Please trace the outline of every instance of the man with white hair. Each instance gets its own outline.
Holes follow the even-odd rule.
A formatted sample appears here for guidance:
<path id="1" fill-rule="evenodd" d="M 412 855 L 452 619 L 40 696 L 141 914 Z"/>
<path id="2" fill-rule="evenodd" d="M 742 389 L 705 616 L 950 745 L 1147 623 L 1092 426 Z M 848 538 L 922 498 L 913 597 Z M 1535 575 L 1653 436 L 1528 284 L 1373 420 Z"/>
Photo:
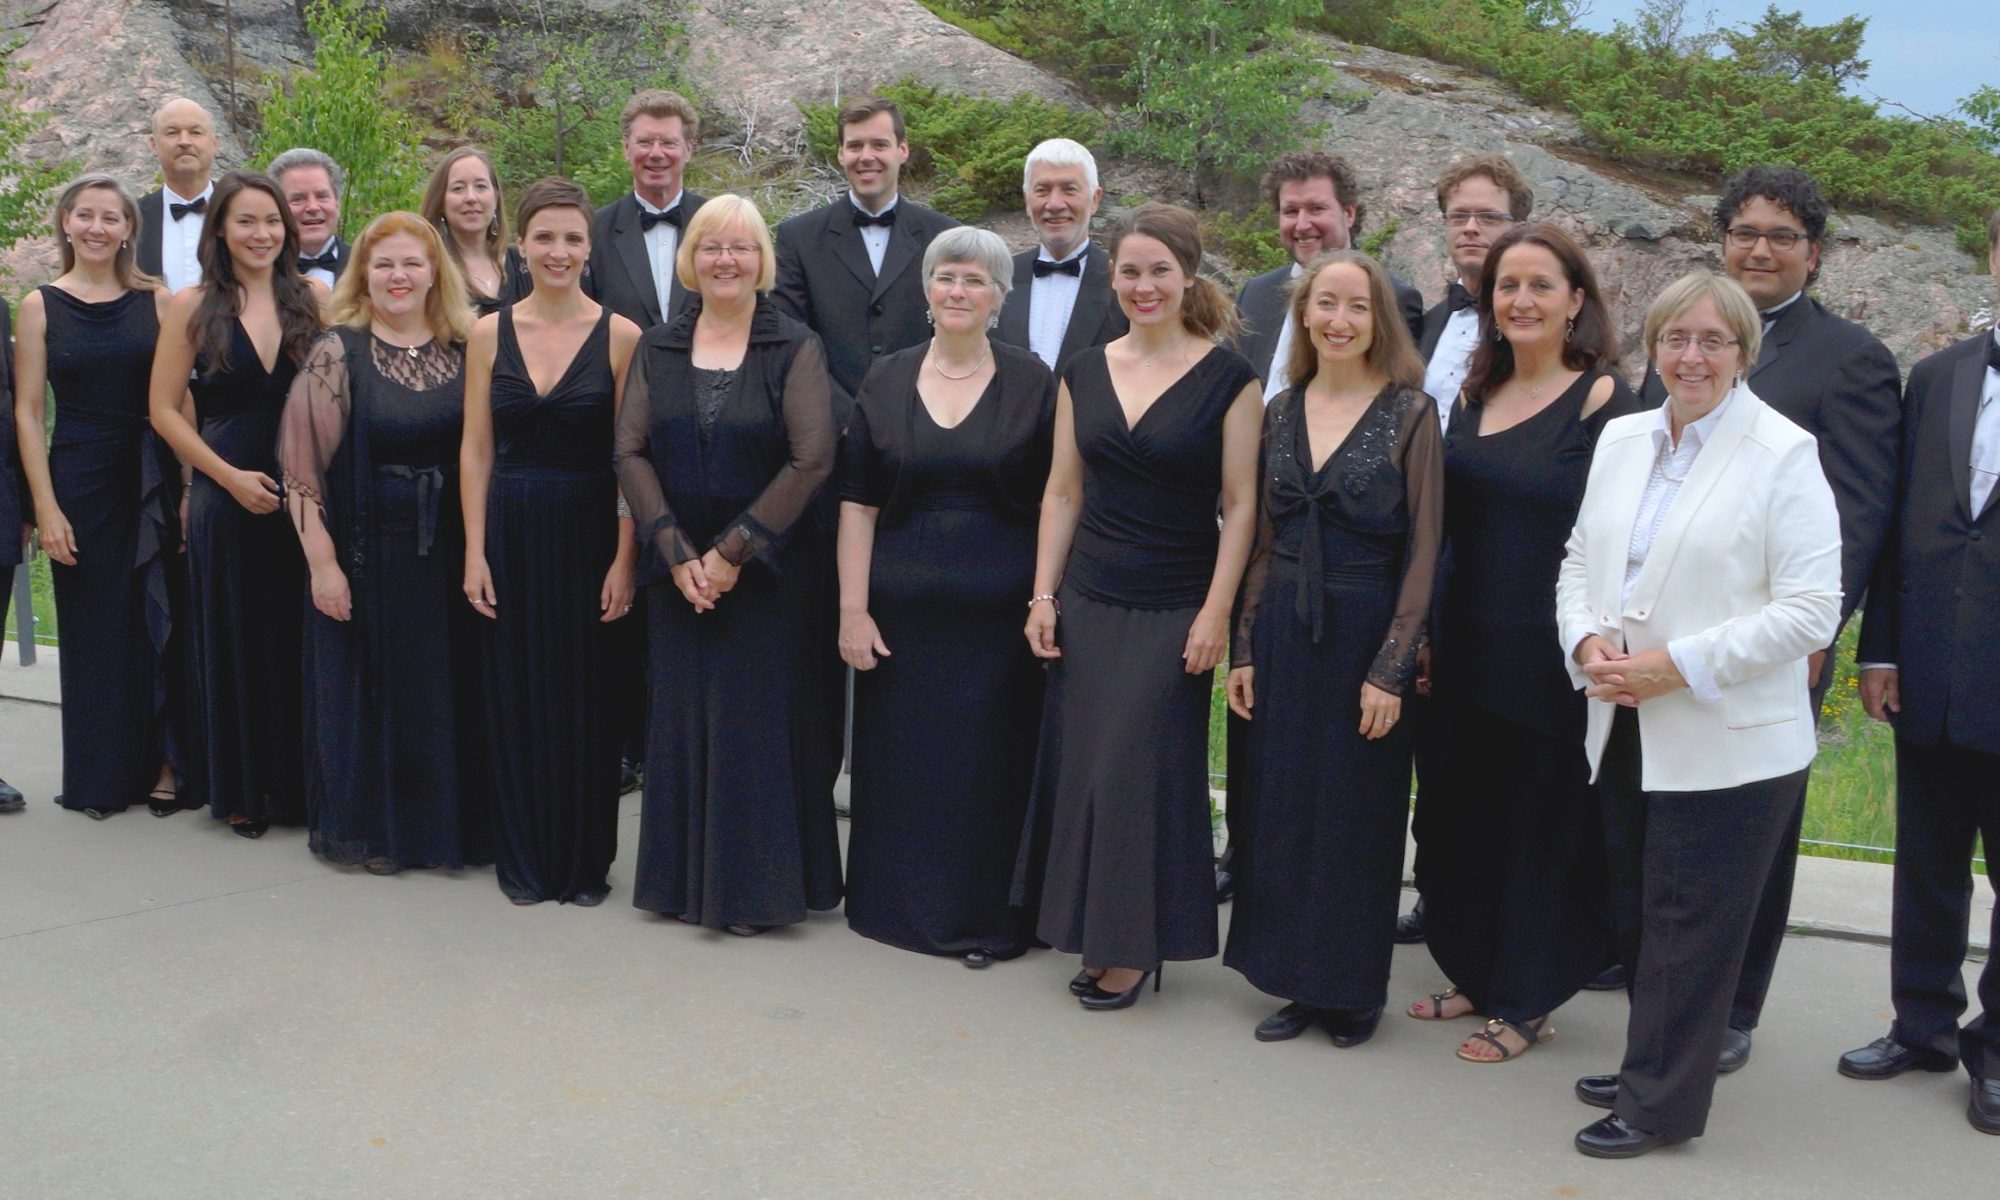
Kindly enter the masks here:
<path id="1" fill-rule="evenodd" d="M 176 291 L 202 282 L 198 252 L 204 216 L 213 189 L 212 174 L 219 143 L 213 118 L 201 104 L 184 97 L 172 97 L 162 104 L 153 116 L 150 146 L 160 166 L 165 186 L 139 199 L 140 233 L 137 262 L 143 271 L 163 279 L 169 289 Z"/>
<path id="2" fill-rule="evenodd" d="M 1039 236 L 1039 246 L 1014 256 L 1013 280 L 993 335 L 995 340 L 1028 347 L 1054 370 L 1080 349 L 1109 342 L 1127 331 L 1127 321 L 1111 290 L 1108 254 L 1090 241 L 1090 224 L 1102 197 L 1095 160 L 1087 148 L 1068 138 L 1041 141 L 1028 155 L 1024 166 L 1023 192 L 1027 213 Z"/>
<path id="3" fill-rule="evenodd" d="M 325 152 L 309 148 L 292 148 L 275 157 L 268 166 L 268 174 L 278 184 L 298 228 L 300 240 L 298 262 L 300 273 L 332 287 L 346 266 L 349 250 L 340 235 L 340 204 L 345 182 L 344 170 Z"/>

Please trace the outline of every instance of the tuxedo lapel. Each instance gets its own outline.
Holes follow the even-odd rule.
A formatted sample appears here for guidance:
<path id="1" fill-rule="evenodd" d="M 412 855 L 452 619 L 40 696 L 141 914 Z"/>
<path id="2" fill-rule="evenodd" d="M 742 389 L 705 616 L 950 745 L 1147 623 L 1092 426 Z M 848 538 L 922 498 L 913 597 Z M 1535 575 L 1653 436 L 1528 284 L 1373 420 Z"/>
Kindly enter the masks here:
<path id="1" fill-rule="evenodd" d="M 862 239 L 858 231 L 847 218 L 847 211 L 851 211 L 851 204 L 844 210 L 838 204 L 830 214 L 825 229 L 833 257 L 852 273 L 862 286 L 872 292 L 877 282 L 877 277 Z"/>
<path id="2" fill-rule="evenodd" d="M 995 334 L 998 340 L 1021 346 L 1029 345 L 1030 307 L 1032 302 L 1033 280 L 1032 264 L 1037 252 L 1031 250 L 1015 256 L 1009 295 L 1003 304 Z"/>
<path id="3" fill-rule="evenodd" d="M 1093 245 L 1086 255 L 1078 293 L 1059 353 L 1058 364 L 1066 361 L 1079 350 L 1096 342 L 1098 332 L 1102 326 L 1107 305 L 1113 302 L 1108 275 L 1108 254 Z"/>
<path id="4" fill-rule="evenodd" d="M 1947 429 L 1948 437 L 1948 456 L 1952 477 L 1953 494 L 1959 508 L 1971 520 L 1983 515 L 1970 512 L 1970 467 L 1971 449 L 1986 367 L 1984 353 L 1966 355 L 1951 375 Z M 1987 508 L 1991 508 L 1994 497 L 2000 497 L 2000 487 L 1989 494 Z"/>
<path id="5" fill-rule="evenodd" d="M 619 199 L 614 222 L 614 257 L 620 262 L 647 318 L 644 327 L 649 328 L 662 322 L 657 287 L 651 271 L 651 255 L 638 219 L 637 200 L 629 196 Z"/>
<path id="6" fill-rule="evenodd" d="M 882 268 L 873 281 L 870 298 L 871 302 L 879 300 L 899 275 L 917 259 L 918 231 L 914 227 L 913 214 L 905 211 L 892 226 L 882 262 Z"/>
<path id="7" fill-rule="evenodd" d="M 1753 381 L 1780 359 L 1788 345 L 1802 333 L 1811 320 L 1813 303 L 1810 297 L 1802 295 L 1776 319 L 1769 334 L 1764 337 L 1758 360 L 1746 378 Z"/>
<path id="8" fill-rule="evenodd" d="M 141 270 L 156 277 L 162 276 L 163 264 L 162 245 L 164 218 L 164 197 L 162 192 L 156 191 L 141 198 L 138 204 L 141 218 L 140 242 L 136 259 Z"/>

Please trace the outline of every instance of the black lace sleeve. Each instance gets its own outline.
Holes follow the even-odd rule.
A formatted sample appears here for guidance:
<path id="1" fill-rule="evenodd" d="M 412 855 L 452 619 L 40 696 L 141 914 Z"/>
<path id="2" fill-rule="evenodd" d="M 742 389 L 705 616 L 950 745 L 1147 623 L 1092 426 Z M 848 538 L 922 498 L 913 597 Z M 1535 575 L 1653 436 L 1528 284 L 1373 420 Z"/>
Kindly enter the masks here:
<path id="1" fill-rule="evenodd" d="M 647 546 L 670 568 L 701 556 L 678 526 L 648 452 L 653 397 L 645 366 L 650 352 L 642 345 L 633 357 L 629 367 L 614 440 L 613 461 L 621 493 L 631 510 L 640 544 Z"/>
<path id="2" fill-rule="evenodd" d="M 284 492 L 303 497 L 324 525 L 327 519 L 327 473 L 346 435 L 351 409 L 351 395 L 344 343 L 335 331 L 327 331 L 316 338 L 301 369 L 293 380 L 280 421 L 277 452 Z"/>
<path id="3" fill-rule="evenodd" d="M 1401 585 L 1391 625 L 1367 675 L 1368 682 L 1392 694 L 1403 695 L 1416 675 L 1418 655 L 1435 582 L 1443 527 L 1443 442 L 1434 402 L 1414 388 L 1404 396 L 1405 421 L 1399 462 L 1406 489 L 1407 538 Z"/>
<path id="4" fill-rule="evenodd" d="M 752 503 L 729 524 L 713 544 L 724 559 L 739 565 L 754 558 L 776 568 L 775 554 L 833 471 L 836 439 L 829 378 L 823 349 L 817 336 L 807 336 L 794 355 L 783 386 L 782 414 L 790 452 L 786 463 Z"/>

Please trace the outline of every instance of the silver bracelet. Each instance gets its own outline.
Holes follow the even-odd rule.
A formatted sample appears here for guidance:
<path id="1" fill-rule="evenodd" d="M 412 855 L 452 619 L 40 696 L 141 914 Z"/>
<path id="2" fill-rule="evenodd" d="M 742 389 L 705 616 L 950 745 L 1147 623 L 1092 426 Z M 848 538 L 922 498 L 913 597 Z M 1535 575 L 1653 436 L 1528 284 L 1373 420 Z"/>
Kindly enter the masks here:
<path id="1" fill-rule="evenodd" d="M 1055 605 L 1059 613 L 1060 609 L 1059 602 L 1054 594 L 1043 594 L 1032 597 L 1027 603 L 1027 607 L 1031 608 L 1035 605 L 1043 601 L 1048 601 Z"/>

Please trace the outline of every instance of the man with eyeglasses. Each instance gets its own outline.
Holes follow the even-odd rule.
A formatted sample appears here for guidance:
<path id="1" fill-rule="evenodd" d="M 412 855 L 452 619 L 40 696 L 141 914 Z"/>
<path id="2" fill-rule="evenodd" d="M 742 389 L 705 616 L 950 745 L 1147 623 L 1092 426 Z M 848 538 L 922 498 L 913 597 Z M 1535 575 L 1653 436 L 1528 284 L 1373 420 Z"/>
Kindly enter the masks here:
<path id="1" fill-rule="evenodd" d="M 1428 365 L 1425 390 L 1437 403 L 1441 423 L 1446 426 L 1478 341 L 1477 297 L 1488 250 L 1498 237 L 1530 216 L 1534 199 L 1532 186 L 1508 158 L 1498 154 L 1473 157 L 1451 165 L 1436 182 L 1436 196 L 1444 224 L 1445 244 L 1455 275 L 1443 300 L 1424 313 L 1418 346 Z"/>
<path id="2" fill-rule="evenodd" d="M 1728 180 L 1713 213 L 1726 274 L 1743 286 L 1764 317 L 1764 346 L 1745 379 L 1757 396 L 1817 438 L 1821 462 L 1836 499 L 1842 533 L 1842 624 L 1856 610 L 1874 570 L 1890 526 L 1896 481 L 1901 407 L 1899 368 L 1888 348 L 1867 329 L 1833 314 L 1805 290 L 1817 277 L 1830 209 L 1814 179 L 1796 168 L 1764 165 L 1749 167 Z M 1805 799 L 1802 780 L 1779 860 L 1766 885 L 1744 961 L 1718 1070 L 1728 1074 L 1746 1064 L 1788 921 Z M 1811 655 L 1808 675 L 1816 717 L 1833 673 L 1830 647 Z M 1656 370 L 1649 366 L 1641 392 L 1642 402 L 1657 407 L 1667 394 Z"/>
<path id="3" fill-rule="evenodd" d="M 645 330 L 671 319 L 685 308 L 689 295 L 676 278 L 675 265 L 681 231 L 706 199 L 683 189 L 683 174 L 699 136 L 700 119 L 689 102 L 674 92 L 655 89 L 636 93 L 626 105 L 620 117 L 624 151 L 633 181 L 633 192 L 598 209 L 593 220 L 590 254 L 584 286 L 588 294 Z"/>

